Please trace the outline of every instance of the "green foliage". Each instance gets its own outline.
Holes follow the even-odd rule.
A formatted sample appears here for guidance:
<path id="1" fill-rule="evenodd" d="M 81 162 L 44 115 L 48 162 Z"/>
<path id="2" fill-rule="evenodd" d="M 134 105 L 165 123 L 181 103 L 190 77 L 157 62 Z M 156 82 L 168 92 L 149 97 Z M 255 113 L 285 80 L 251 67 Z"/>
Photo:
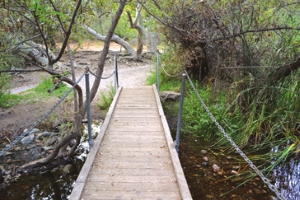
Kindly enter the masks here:
<path id="1" fill-rule="evenodd" d="M 113 100 L 114 96 L 114 89 L 112 85 L 109 88 L 108 92 L 106 94 L 102 92 L 100 93 L 101 97 L 100 103 L 96 105 L 100 108 L 98 109 L 102 109 L 108 111 L 109 108 Z"/>
<path id="2" fill-rule="evenodd" d="M 206 140 L 212 139 L 212 138 L 216 139 L 219 135 L 217 127 L 211 119 L 209 115 L 205 110 L 201 104 L 198 97 L 190 86 L 191 85 L 187 85 L 187 91 L 185 95 L 183 114 L 183 129 L 184 133 L 189 134 L 193 134 L 197 136 L 200 136 Z M 218 94 L 213 91 L 211 87 L 207 87 L 203 86 L 201 87 L 197 86 L 198 92 L 205 103 L 208 107 L 210 111 L 219 123 L 223 124 L 224 120 L 229 117 L 225 112 L 227 105 L 225 95 L 224 93 L 218 93 Z"/>
<path id="3" fill-rule="evenodd" d="M 65 92 L 69 90 L 69 87 L 63 83 L 61 83 L 57 89 L 56 89 L 50 94 L 47 92 L 50 91 L 53 87 L 54 86 L 53 79 L 51 78 L 46 78 L 36 87 L 28 90 L 20 94 L 26 99 L 31 100 L 29 99 L 33 100 L 36 98 L 38 99 L 49 98 L 49 96 L 53 97 L 57 97 L 61 98 L 65 93 Z"/>
<path id="4" fill-rule="evenodd" d="M 51 90 L 54 85 L 51 78 L 45 78 L 39 85 L 34 88 L 28 90 L 17 95 L 13 94 L 6 94 L 4 93 L 0 94 L 0 107 L 7 108 L 13 106 L 17 104 L 22 100 L 26 101 L 27 102 L 33 102 L 51 97 L 57 97 L 61 98 L 65 93 L 65 92 L 69 90 L 69 87 L 62 83 L 52 94 L 49 94 L 48 91 Z"/>
<path id="5" fill-rule="evenodd" d="M 38 85 L 38 86 L 32 89 L 33 93 L 34 91 L 39 97 L 43 97 L 47 98 L 49 95 L 49 94 L 48 91 L 52 89 L 54 85 L 53 80 L 54 79 L 48 78 L 44 80 Z M 58 88 L 53 91 L 53 93 L 51 93 L 50 96 L 55 96 L 61 98 L 64 94 L 65 92 L 69 90 L 69 87 L 63 83 L 59 84 Z M 29 90 L 30 93 L 31 91 L 31 90 Z"/>
<path id="6" fill-rule="evenodd" d="M 18 104 L 22 99 L 22 97 L 18 95 L 12 94 L 0 94 L 0 107 L 3 108 L 8 108 Z"/>

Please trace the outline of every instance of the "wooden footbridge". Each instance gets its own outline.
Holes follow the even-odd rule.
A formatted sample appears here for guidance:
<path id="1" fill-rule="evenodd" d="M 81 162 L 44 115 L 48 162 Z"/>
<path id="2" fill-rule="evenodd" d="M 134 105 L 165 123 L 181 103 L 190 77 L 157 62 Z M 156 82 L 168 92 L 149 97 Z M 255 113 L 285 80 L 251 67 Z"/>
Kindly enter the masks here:
<path id="1" fill-rule="evenodd" d="M 99 134 L 76 181 L 75 186 L 69 198 L 70 200 L 107 199 L 148 199 L 163 200 L 192 199 L 190 193 L 169 129 L 166 119 L 164 115 L 159 97 L 155 87 L 150 87 L 128 88 L 119 88 Z"/>

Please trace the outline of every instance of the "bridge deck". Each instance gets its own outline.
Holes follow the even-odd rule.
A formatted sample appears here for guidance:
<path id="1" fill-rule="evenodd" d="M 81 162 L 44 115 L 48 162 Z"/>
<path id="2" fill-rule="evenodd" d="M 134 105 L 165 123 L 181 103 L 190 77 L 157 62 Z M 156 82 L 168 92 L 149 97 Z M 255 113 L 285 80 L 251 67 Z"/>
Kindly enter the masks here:
<path id="1" fill-rule="evenodd" d="M 163 114 L 158 96 L 153 87 L 143 87 L 139 88 L 124 88 L 118 92 L 118 100 L 114 100 L 116 104 L 110 110 L 108 114 L 110 119 L 104 123 L 105 133 L 100 133 L 97 139 L 100 137 L 102 141 L 95 141 L 95 144 L 76 182 L 75 186 L 69 199 L 173 199 L 191 199 L 190 193 L 175 150 L 165 118 Z"/>

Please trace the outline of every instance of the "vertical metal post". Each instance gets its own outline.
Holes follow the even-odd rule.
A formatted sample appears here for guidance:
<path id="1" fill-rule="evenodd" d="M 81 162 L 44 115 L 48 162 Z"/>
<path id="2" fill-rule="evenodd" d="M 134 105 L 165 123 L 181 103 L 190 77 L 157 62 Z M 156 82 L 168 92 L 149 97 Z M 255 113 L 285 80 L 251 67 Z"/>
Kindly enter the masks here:
<path id="1" fill-rule="evenodd" d="M 179 152 L 180 138 L 180 133 L 182 117 L 183 104 L 184 100 L 184 96 L 185 84 L 186 74 L 183 74 L 182 77 L 182 84 L 180 98 L 180 106 L 178 116 L 177 128 L 176 137 L 175 146 L 177 153 Z"/>
<path id="2" fill-rule="evenodd" d="M 116 92 L 119 86 L 118 79 L 118 75 L 117 60 L 117 53 L 115 53 L 114 56 L 114 74 L 115 72 L 114 79 L 114 91 L 116 95 Z"/>
<path id="3" fill-rule="evenodd" d="M 158 93 L 160 89 L 159 86 L 159 64 L 160 56 L 159 58 L 160 54 L 159 56 L 159 50 L 157 50 L 157 55 L 156 70 L 156 85 Z"/>
<path id="4" fill-rule="evenodd" d="M 88 129 L 89 144 L 90 150 L 93 145 L 92 133 L 91 124 L 91 120 L 90 103 L 90 93 L 89 78 L 89 74 L 87 71 L 85 74 L 86 89 L 86 93 L 87 111 Z"/>

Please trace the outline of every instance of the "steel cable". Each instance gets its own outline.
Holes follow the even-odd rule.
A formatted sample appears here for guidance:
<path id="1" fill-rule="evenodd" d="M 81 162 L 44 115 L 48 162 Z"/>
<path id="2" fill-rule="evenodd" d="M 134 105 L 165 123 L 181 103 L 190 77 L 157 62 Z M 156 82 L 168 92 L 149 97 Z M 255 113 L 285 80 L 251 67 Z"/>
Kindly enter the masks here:
<path id="1" fill-rule="evenodd" d="M 161 67 L 166 75 L 170 77 L 177 77 L 181 75 L 182 75 L 182 74 L 185 70 L 177 74 L 173 75 L 169 74 L 163 66 L 161 66 Z"/>
<path id="2" fill-rule="evenodd" d="M 0 156 L 4 155 L 7 151 L 13 147 L 14 145 L 25 137 L 39 124 L 47 117 L 48 117 L 53 110 L 61 103 L 62 103 L 65 98 L 72 92 L 75 87 L 81 80 L 84 77 L 85 73 L 77 80 L 77 81 L 64 95 L 51 109 L 38 120 L 28 129 L 19 136 L 3 149 L 0 152 Z"/>
<path id="3" fill-rule="evenodd" d="M 279 199 L 284 200 L 286 199 L 277 189 L 274 185 L 270 183 L 269 179 L 266 178 L 263 174 L 252 162 L 242 151 L 238 146 L 230 137 L 226 132 L 222 126 L 218 123 L 216 119 L 210 111 L 208 107 L 206 105 L 203 100 L 200 96 L 189 76 L 187 72 L 185 71 L 186 74 L 189 82 L 198 98 L 200 102 L 211 119 L 215 124 L 219 130 L 230 143 L 235 149 L 243 158 L 262 180 L 269 188 L 271 190 L 276 194 Z"/>

